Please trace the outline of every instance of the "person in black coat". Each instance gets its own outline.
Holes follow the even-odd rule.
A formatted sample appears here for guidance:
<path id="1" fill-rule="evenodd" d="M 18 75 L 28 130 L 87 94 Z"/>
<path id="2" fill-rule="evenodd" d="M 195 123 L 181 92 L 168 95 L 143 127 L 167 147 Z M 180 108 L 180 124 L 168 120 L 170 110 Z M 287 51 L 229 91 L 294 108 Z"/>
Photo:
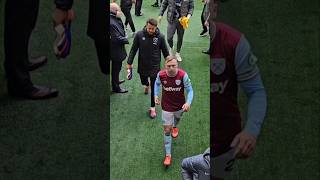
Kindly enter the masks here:
<path id="1" fill-rule="evenodd" d="M 169 53 L 164 36 L 157 27 L 157 20 L 153 19 L 148 19 L 146 25 L 144 28 L 136 34 L 131 48 L 127 62 L 128 69 L 132 68 L 133 61 L 136 54 L 139 49 L 138 60 L 138 73 L 139 73 L 142 85 L 145 85 L 145 94 L 148 94 L 149 85 L 151 84 L 151 98 L 150 117 L 155 119 L 156 115 L 154 97 L 154 85 L 156 78 L 157 74 L 160 70 L 161 56 L 161 51 L 165 59 L 169 54 Z M 148 78 L 150 80 L 150 84 L 149 82 Z"/>
<path id="2" fill-rule="evenodd" d="M 119 74 L 121 70 L 122 66 L 122 62 L 127 56 L 127 54 L 125 48 L 125 44 L 129 44 L 129 40 L 125 37 L 125 33 L 124 26 L 120 17 L 121 11 L 120 12 L 120 7 L 115 3 L 110 3 L 110 58 L 112 62 L 112 91 L 116 93 L 124 93 L 129 92 L 119 86 Z"/>
<path id="3" fill-rule="evenodd" d="M 4 47 L 5 53 L 4 68 L 6 73 L 8 94 L 15 97 L 20 97 L 30 99 L 45 99 L 58 96 L 58 90 L 48 87 L 35 85 L 32 83 L 29 71 L 33 70 L 43 63 L 43 59 L 37 66 L 30 66 L 28 50 L 29 40 L 36 23 L 39 9 L 39 0 L 6 0 L 5 5 L 4 32 Z M 71 8 L 74 0 L 55 0 L 56 7 L 54 13 L 57 21 L 62 17 L 68 18 L 68 12 Z"/>

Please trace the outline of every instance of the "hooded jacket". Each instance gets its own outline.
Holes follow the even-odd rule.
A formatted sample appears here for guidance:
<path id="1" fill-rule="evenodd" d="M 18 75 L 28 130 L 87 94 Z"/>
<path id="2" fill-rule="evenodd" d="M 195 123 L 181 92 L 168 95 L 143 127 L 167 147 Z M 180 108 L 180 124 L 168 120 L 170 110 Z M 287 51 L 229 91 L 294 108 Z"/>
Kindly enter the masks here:
<path id="1" fill-rule="evenodd" d="M 157 27 L 156 32 L 152 35 L 150 35 L 147 31 L 145 26 L 143 30 L 139 31 L 135 36 L 129 55 L 127 62 L 127 63 L 131 65 L 137 52 L 138 51 L 139 51 L 138 56 L 138 73 L 142 75 L 151 76 L 156 76 L 159 71 L 160 71 L 161 55 L 161 50 L 164 57 L 164 58 L 168 56 L 169 54 L 164 35 L 163 35 Z"/>

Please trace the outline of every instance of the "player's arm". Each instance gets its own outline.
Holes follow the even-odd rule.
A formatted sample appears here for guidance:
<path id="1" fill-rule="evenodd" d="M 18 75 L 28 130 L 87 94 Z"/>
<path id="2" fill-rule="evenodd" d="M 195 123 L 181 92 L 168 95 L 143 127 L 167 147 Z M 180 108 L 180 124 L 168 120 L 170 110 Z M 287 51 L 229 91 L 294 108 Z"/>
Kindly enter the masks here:
<path id="1" fill-rule="evenodd" d="M 159 97 L 160 91 L 160 87 L 161 83 L 159 75 L 159 74 L 158 72 L 157 77 L 155 81 L 154 88 L 154 95 L 155 103 L 159 105 L 160 103 Z"/>
<path id="2" fill-rule="evenodd" d="M 134 58 L 139 48 L 139 34 L 138 32 L 134 38 L 132 46 L 128 57 L 127 63 L 131 68 L 131 66 L 133 63 Z"/>
<path id="3" fill-rule="evenodd" d="M 242 132 L 237 135 L 234 139 L 231 146 L 236 147 L 236 154 L 241 158 L 245 158 L 249 156 L 253 153 L 256 144 L 256 140 L 258 136 L 265 117 L 267 105 L 266 100 L 266 93 L 260 75 L 259 70 L 256 63 L 257 59 L 251 51 L 250 45 L 243 35 L 243 37 L 240 40 L 236 50 L 235 63 L 238 81 L 241 87 L 245 93 L 248 99 L 247 118 L 245 127 Z"/>
<path id="4" fill-rule="evenodd" d="M 187 73 L 186 72 L 183 78 L 184 87 L 185 87 L 187 94 L 187 98 L 186 102 L 183 106 L 182 109 L 186 112 L 188 112 L 190 108 L 191 102 L 192 104 L 193 96 L 193 89 L 191 84 L 191 80 L 189 78 Z"/>

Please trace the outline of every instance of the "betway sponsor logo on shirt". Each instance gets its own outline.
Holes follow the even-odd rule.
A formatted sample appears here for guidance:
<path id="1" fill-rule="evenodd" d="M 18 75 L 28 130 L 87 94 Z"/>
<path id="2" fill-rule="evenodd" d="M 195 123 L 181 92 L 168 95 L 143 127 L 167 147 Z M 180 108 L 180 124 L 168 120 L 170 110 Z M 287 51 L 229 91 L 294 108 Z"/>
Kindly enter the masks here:
<path id="1" fill-rule="evenodd" d="M 165 92 L 166 91 L 171 91 L 169 92 L 173 91 L 177 91 L 176 92 L 181 90 L 182 87 L 172 88 L 174 87 L 164 87 Z"/>
<path id="2" fill-rule="evenodd" d="M 228 83 L 228 80 L 225 80 L 227 81 L 216 83 L 212 83 L 211 86 L 211 92 L 214 93 L 218 92 L 219 94 L 223 94 Z"/>

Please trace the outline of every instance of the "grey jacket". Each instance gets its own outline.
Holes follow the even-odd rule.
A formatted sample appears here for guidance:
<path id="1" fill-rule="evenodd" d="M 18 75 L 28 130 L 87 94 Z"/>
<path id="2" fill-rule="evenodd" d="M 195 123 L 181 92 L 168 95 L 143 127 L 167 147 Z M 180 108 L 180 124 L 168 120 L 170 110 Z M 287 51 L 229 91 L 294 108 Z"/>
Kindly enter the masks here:
<path id="1" fill-rule="evenodd" d="M 159 16 L 163 16 L 163 15 L 167 8 L 168 8 L 167 13 L 167 19 L 169 23 L 173 23 L 174 19 L 174 13 L 176 9 L 176 7 L 175 0 L 163 0 L 160 10 Z M 181 16 L 187 16 L 188 14 L 192 15 L 193 14 L 194 6 L 194 0 L 180 0 L 182 1 L 181 6 Z"/>

